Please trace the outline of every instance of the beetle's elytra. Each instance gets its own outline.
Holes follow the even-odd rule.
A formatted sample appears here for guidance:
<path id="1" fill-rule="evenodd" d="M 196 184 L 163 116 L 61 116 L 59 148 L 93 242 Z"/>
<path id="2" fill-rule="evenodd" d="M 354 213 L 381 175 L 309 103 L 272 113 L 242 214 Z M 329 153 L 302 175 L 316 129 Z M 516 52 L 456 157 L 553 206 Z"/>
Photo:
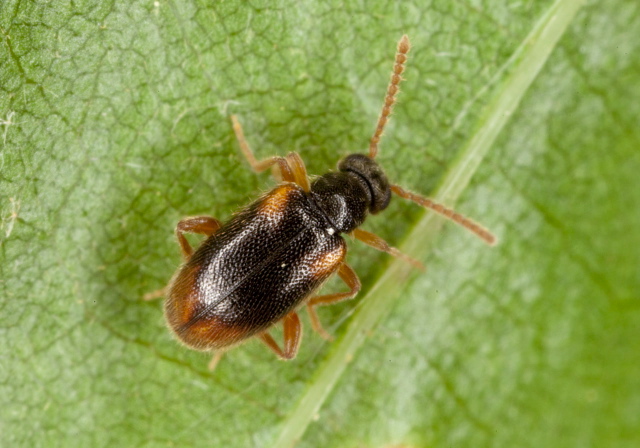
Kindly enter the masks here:
<path id="1" fill-rule="evenodd" d="M 367 154 L 350 154 L 338 162 L 338 171 L 327 173 L 310 182 L 303 161 L 296 152 L 283 157 L 275 156 L 261 161 L 256 160 L 246 141 L 237 117 L 231 116 L 233 127 L 241 149 L 254 171 L 261 172 L 276 164 L 284 181 L 251 204 L 243 208 L 224 224 L 211 217 L 186 218 L 178 223 L 176 232 L 185 260 L 166 290 L 165 315 L 169 326 L 181 342 L 195 350 L 216 351 L 215 362 L 226 349 L 256 335 L 282 359 L 295 358 L 302 333 L 297 311 L 306 304 L 314 330 L 326 338 L 330 337 L 322 328 L 316 312 L 316 306 L 326 305 L 354 297 L 360 289 L 360 282 L 356 274 L 345 262 L 347 247 L 341 234 L 349 234 L 370 246 L 420 265 L 372 233 L 359 229 L 369 214 L 377 214 L 387 207 L 393 193 L 441 213 L 475 233 L 490 245 L 496 240 L 489 232 L 460 214 L 389 183 L 384 171 L 375 160 L 381 135 L 393 107 L 410 45 L 406 35 L 398 43 L 394 67 L 380 117 Z M 350 291 L 317 296 L 313 293 L 336 271 Z M 284 346 L 280 347 L 267 331 L 278 322 L 283 322 Z M 207 239 L 194 251 L 183 235 L 188 232 L 207 235 Z"/>

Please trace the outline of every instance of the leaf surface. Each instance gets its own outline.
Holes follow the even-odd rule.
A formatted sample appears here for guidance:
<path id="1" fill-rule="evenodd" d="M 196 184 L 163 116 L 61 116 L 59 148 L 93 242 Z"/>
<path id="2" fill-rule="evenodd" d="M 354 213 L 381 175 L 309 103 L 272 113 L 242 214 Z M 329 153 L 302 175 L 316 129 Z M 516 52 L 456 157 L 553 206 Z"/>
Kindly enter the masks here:
<path id="1" fill-rule="evenodd" d="M 0 7 L 0 329 L 4 342 L 0 355 L 0 433 L 7 446 L 272 446 L 298 439 L 298 446 L 636 446 L 638 442 L 640 335 L 640 220 L 639 85 L 640 10 L 634 1 L 591 2 L 579 11 L 558 44 L 534 33 L 540 24 L 563 20 L 562 8 L 579 4 L 564 0 L 533 2 L 214 2 L 4 2 Z M 492 250 L 451 224 L 440 225 L 416 207 L 398 200 L 364 226 L 427 264 L 427 274 L 413 273 L 357 242 L 350 243 L 349 261 L 365 284 L 357 300 L 321 310 L 321 319 L 338 340 L 328 344 L 307 328 L 298 358 L 283 364 L 256 341 L 229 352 L 213 374 L 206 369 L 207 356 L 181 348 L 164 329 L 160 302 L 142 302 L 143 294 L 163 286 L 181 261 L 171 229 L 182 216 L 208 214 L 222 219 L 273 184 L 265 175 L 255 177 L 241 160 L 228 117 L 237 113 L 259 158 L 298 150 L 311 173 L 327 172 L 345 153 L 364 150 L 374 126 L 392 63 L 395 41 L 406 32 L 413 45 L 398 106 L 381 145 L 380 159 L 392 180 L 418 193 L 436 192 L 447 202 L 494 230 L 501 242 Z M 497 108 L 512 115 L 477 160 L 469 157 L 496 105 L 509 85 L 535 47 L 553 52 L 515 111 Z M 341 348 L 359 328 L 361 343 L 348 359 L 340 358 Z M 479 166 L 472 180 L 455 175 L 469 161 Z M 342 368 L 330 383 L 323 383 L 328 367 L 335 359 Z M 361 326 L 367 309 L 383 307 L 370 325 Z M 326 290 L 344 288 L 335 280 Z"/>

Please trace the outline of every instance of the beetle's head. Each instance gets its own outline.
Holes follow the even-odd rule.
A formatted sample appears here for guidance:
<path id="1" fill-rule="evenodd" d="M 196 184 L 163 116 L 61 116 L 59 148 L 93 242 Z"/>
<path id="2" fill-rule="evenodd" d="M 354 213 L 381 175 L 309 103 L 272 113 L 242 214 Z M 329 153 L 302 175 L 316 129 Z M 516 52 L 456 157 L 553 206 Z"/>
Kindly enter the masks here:
<path id="1" fill-rule="evenodd" d="M 369 189 L 371 198 L 369 209 L 370 213 L 375 214 L 383 210 L 388 206 L 391 196 L 391 191 L 389 182 L 384 172 L 380 166 L 375 160 L 364 154 L 351 154 L 340 160 L 338 164 L 338 169 L 342 172 L 348 172 L 359 176 L 365 181 Z"/>

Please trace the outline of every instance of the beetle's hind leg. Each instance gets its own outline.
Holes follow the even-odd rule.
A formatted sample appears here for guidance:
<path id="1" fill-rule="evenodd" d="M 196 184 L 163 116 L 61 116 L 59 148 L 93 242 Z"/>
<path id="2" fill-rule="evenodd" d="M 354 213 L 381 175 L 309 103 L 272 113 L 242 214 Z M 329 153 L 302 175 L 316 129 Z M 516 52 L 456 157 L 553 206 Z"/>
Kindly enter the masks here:
<path id="1" fill-rule="evenodd" d="M 331 340 L 332 336 L 322 327 L 315 308 L 321 305 L 327 305 L 352 298 L 358 293 L 361 288 L 361 283 L 355 271 L 344 262 L 338 270 L 338 274 L 351 290 L 344 292 L 318 296 L 311 298 L 307 303 L 307 307 L 313 329 L 325 339 Z"/>
<path id="2" fill-rule="evenodd" d="M 222 350 L 220 350 L 215 352 L 213 356 L 208 365 L 208 369 L 211 371 L 215 370 L 219 362 L 223 356 L 225 352 Z"/>
<path id="3" fill-rule="evenodd" d="M 275 165 L 279 168 L 282 180 L 296 183 L 306 191 L 310 191 L 310 186 L 308 177 L 304 163 L 301 158 L 297 153 L 293 152 L 284 157 L 278 156 L 274 156 L 261 160 L 257 160 L 246 139 L 243 132 L 242 127 L 236 116 L 232 115 L 231 117 L 233 129 L 243 154 L 249 163 L 254 172 L 259 173 Z"/>
<path id="4" fill-rule="evenodd" d="M 259 336 L 263 343 L 269 347 L 280 359 L 285 360 L 294 359 L 298 351 L 300 341 L 302 333 L 302 329 L 299 317 L 295 311 L 292 311 L 283 318 L 284 342 L 284 349 L 282 349 L 268 332 L 262 332 Z"/>

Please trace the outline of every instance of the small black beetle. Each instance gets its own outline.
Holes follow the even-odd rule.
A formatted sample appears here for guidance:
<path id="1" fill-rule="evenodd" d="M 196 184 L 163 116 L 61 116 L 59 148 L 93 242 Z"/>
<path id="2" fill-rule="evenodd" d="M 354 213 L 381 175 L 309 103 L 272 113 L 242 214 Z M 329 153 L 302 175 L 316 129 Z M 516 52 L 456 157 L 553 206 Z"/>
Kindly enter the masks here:
<path id="1" fill-rule="evenodd" d="M 403 258 L 417 266 L 422 265 L 389 245 L 378 236 L 358 228 L 370 213 L 375 214 L 388 207 L 392 193 L 439 212 L 470 230 L 491 245 L 495 242 L 494 236 L 480 226 L 452 210 L 390 184 L 382 169 L 374 159 L 377 153 L 379 140 L 393 107 L 410 45 L 407 36 L 403 36 L 398 44 L 394 68 L 376 130 L 371 140 L 368 154 L 350 154 L 339 162 L 338 171 L 324 174 L 310 183 L 302 160 L 296 152 L 283 157 L 276 156 L 260 161 L 256 160 L 244 137 L 240 124 L 235 116 L 230 117 L 241 149 L 254 171 L 261 172 L 275 165 L 279 168 L 283 182 L 254 202 L 239 211 L 225 224 L 206 216 L 183 219 L 177 224 L 176 234 L 186 261 L 171 280 L 166 293 L 165 316 L 169 326 L 181 342 L 194 350 L 217 351 L 211 365 L 211 369 L 225 350 L 253 336 L 257 336 L 282 359 L 291 359 L 296 356 L 302 332 L 297 310 L 306 303 L 314 330 L 327 339 L 329 335 L 323 330 L 316 312 L 316 306 L 326 305 L 354 297 L 361 287 L 357 274 L 344 262 L 347 249 L 345 241 L 340 234 L 346 233 L 377 249 Z M 313 294 L 335 271 L 349 287 L 349 291 L 318 296 Z M 281 320 L 284 328 L 284 348 L 280 348 L 267 330 Z M 208 237 L 194 252 L 184 236 L 186 232 L 203 234 Z"/>

